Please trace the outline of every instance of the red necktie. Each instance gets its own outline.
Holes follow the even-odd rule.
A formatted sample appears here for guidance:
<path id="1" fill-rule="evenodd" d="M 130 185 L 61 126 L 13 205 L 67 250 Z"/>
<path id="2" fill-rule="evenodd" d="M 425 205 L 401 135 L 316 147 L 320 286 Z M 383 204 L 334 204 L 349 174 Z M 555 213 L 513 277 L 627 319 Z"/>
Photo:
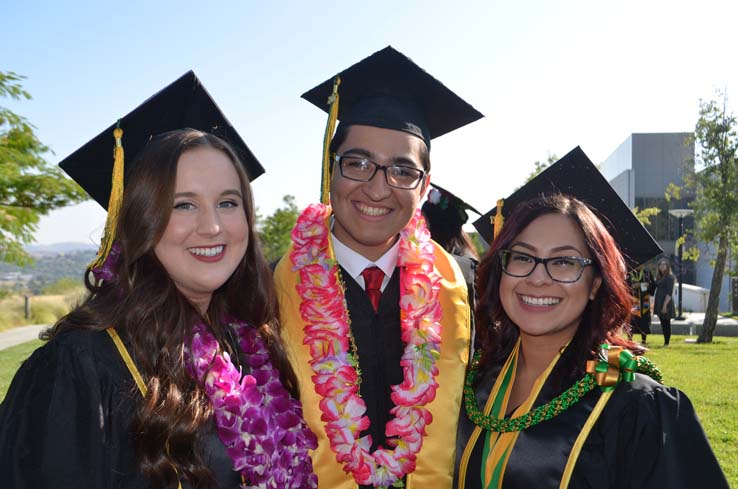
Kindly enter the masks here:
<path id="1" fill-rule="evenodd" d="M 380 268 L 373 266 L 374 267 L 369 267 L 363 270 L 361 274 L 363 276 L 365 283 L 365 291 L 371 302 L 376 312 L 378 309 L 380 298 L 382 294 L 381 289 L 382 282 L 384 278 L 384 273 Z"/>

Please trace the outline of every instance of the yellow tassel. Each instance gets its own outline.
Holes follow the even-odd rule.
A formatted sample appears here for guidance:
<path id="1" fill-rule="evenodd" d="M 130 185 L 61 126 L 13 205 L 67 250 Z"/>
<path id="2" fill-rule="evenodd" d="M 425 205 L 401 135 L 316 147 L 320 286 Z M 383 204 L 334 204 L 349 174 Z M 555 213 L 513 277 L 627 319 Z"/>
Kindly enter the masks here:
<path id="1" fill-rule="evenodd" d="M 329 204 L 330 175 L 330 169 L 332 162 L 329 148 L 333 135 L 335 129 L 338 116 L 339 100 L 338 88 L 341 82 L 340 77 L 336 76 L 333 87 L 332 93 L 326 102 L 330 104 L 329 115 L 325 131 L 324 138 L 322 161 L 321 193 L 320 202 L 324 204 Z"/>
<path id="2" fill-rule="evenodd" d="M 502 209 L 504 204 L 504 199 L 499 199 L 497 202 L 496 214 L 493 219 L 492 223 L 494 227 L 493 235 L 493 239 L 496 239 L 502 229 L 504 222 L 504 218 L 502 213 Z"/>
<path id="3" fill-rule="evenodd" d="M 115 146 L 114 153 L 114 162 L 111 187 L 111 191 L 109 199 L 107 218 L 100 247 L 97 255 L 94 261 L 90 264 L 89 268 L 97 268 L 103 265 L 109 254 L 115 239 L 115 232 L 122 202 L 124 185 L 124 154 L 122 142 L 123 131 L 119 126 L 114 129 Z"/>

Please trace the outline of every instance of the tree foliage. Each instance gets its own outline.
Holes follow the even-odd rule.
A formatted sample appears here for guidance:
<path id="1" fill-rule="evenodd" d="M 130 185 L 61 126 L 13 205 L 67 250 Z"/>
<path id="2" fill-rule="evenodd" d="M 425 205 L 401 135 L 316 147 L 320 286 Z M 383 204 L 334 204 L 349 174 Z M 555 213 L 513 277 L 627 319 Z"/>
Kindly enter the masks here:
<path id="1" fill-rule="evenodd" d="M 719 94 L 723 101 L 700 101 L 699 117 L 695 129 L 695 138 L 698 144 L 697 159 L 701 169 L 694 174 L 691 184 L 697 192 L 694 205 L 697 234 L 703 242 L 712 244 L 717 250 L 709 297 L 702 333 L 699 338 L 698 342 L 711 342 L 717 319 L 721 287 L 729 251 L 738 249 L 738 126 L 735 115 L 727 111 L 727 95 Z"/>
<path id="2" fill-rule="evenodd" d="M 652 224 L 650 218 L 659 214 L 661 210 L 657 207 L 651 207 L 640 209 L 637 206 L 633 208 L 633 212 L 638 220 L 645 226 Z"/>
<path id="3" fill-rule="evenodd" d="M 295 202 L 295 197 L 291 195 L 285 195 L 283 198 L 284 205 L 276 210 L 271 215 L 264 217 L 257 214 L 257 230 L 264 254 L 267 260 L 271 262 L 278 260 L 286 253 L 291 241 L 291 232 L 296 222 L 299 215 L 299 210 Z"/>
<path id="4" fill-rule="evenodd" d="M 545 162 L 539 160 L 534 162 L 534 168 L 532 172 L 528 176 L 525 181 L 526 184 L 531 181 L 543 171 L 549 167 L 559 159 L 555 154 L 549 154 Z"/>
<path id="5" fill-rule="evenodd" d="M 479 257 L 483 257 L 486 253 L 489 248 L 489 246 L 477 231 L 468 233 L 470 239 Z"/>
<path id="6" fill-rule="evenodd" d="M 30 258 L 22 246 L 31 243 L 40 217 L 51 210 L 84 200 L 88 197 L 77 184 L 64 176 L 60 169 L 48 165 L 43 156 L 50 149 L 38 140 L 34 132 L 34 126 L 23 117 L 4 107 L 0 107 L 0 261 L 21 264 L 30 262 Z M 17 100 L 31 98 L 30 94 L 22 88 L 21 82 L 23 77 L 11 71 L 5 72 L 0 71 L 0 97 L 7 97 Z"/>

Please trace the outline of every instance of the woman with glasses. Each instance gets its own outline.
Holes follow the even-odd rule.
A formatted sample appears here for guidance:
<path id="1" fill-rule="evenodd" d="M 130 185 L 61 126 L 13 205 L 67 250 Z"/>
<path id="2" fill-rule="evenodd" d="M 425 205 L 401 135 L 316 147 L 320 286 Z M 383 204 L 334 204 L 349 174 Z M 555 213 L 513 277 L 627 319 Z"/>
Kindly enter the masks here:
<path id="1" fill-rule="evenodd" d="M 578 148 L 503 205 L 512 211 L 481 264 L 478 279 L 480 295 L 477 310 L 477 349 L 466 379 L 458 437 L 456 488 L 645 488 L 728 487 L 687 397 L 681 391 L 661 385 L 658 369 L 642 356 L 643 348 L 625 338 L 623 328 L 628 322 L 631 300 L 625 277 L 626 262 L 620 249 L 637 261 L 648 256 L 651 238 L 626 207 L 627 214 L 616 215 L 624 205 Z M 617 227 L 619 242 L 590 206 L 582 201 L 601 203 Z M 570 188 L 583 171 L 591 172 L 582 200 L 560 193 L 560 189 L 577 194 L 579 188 Z"/>

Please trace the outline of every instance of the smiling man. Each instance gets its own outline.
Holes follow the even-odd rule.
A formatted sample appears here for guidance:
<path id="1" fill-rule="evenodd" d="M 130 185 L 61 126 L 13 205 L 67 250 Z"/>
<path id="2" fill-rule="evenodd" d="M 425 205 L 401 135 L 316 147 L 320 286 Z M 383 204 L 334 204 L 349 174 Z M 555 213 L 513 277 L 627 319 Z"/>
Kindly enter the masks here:
<path id="1" fill-rule="evenodd" d="M 455 435 L 465 369 L 469 355 L 470 314 L 466 283 L 455 260 L 431 240 L 418 208 L 430 181 L 430 140 L 483 117 L 480 113 L 396 50 L 388 46 L 306 93 L 303 97 L 330 114 L 324 156 L 324 200 L 331 205 L 312 205 L 302 213 L 293 232 L 293 245 L 275 270 L 283 331 L 291 361 L 298 375 L 305 416 L 320 443 L 312 455 L 321 488 L 386 487 L 403 480 L 407 488 L 450 488 L 452 483 Z M 331 122 L 341 120 L 334 135 Z"/>

